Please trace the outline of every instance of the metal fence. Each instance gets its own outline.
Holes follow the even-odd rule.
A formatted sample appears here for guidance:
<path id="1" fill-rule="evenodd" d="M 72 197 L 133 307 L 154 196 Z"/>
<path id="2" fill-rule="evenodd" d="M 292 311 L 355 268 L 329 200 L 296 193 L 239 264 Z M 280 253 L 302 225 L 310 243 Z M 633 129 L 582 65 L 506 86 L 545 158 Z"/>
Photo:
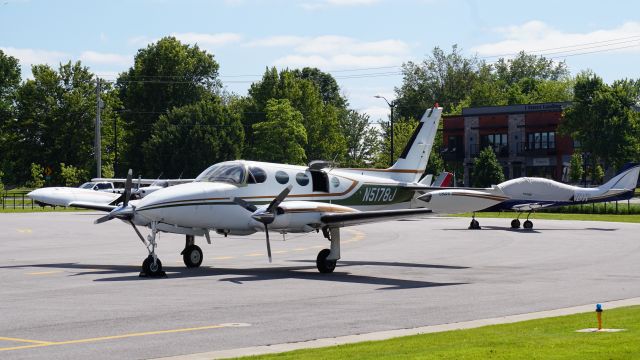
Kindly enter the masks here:
<path id="1" fill-rule="evenodd" d="M 33 200 L 26 196 L 28 192 L 26 190 L 21 192 L 0 192 L 0 208 L 5 209 L 32 209 L 38 206 Z"/>

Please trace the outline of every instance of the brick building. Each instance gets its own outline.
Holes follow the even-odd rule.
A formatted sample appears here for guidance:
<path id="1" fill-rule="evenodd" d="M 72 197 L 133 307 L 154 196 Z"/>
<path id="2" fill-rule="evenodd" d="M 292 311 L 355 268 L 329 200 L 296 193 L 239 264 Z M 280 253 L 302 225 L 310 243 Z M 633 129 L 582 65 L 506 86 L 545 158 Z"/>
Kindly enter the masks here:
<path id="1" fill-rule="evenodd" d="M 573 153 L 574 145 L 571 138 L 562 137 L 557 134 L 557 128 L 562 118 L 562 110 L 570 105 L 570 101 L 538 104 L 464 108 L 461 116 L 443 116 L 443 144 L 442 155 L 448 169 L 452 169 L 456 172 L 458 184 L 462 183 L 466 186 L 470 186 L 473 161 L 482 149 L 488 146 L 492 147 L 504 171 L 505 177 L 509 179 L 525 176 L 544 177 L 560 181 L 566 180 L 566 174 L 570 158 Z M 460 172 L 464 174 L 461 181 Z"/>

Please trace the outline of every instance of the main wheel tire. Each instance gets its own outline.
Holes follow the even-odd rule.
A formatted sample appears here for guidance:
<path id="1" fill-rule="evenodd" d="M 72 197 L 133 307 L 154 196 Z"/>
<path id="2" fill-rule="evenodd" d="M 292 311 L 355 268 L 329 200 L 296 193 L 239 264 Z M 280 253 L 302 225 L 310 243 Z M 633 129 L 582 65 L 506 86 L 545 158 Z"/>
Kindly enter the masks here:
<path id="1" fill-rule="evenodd" d="M 161 259 L 156 258 L 156 261 L 154 262 L 153 256 L 149 255 L 143 262 L 142 266 L 144 274 L 145 274 L 150 277 L 156 277 L 161 276 L 164 274 L 162 270 L 162 264 L 160 260 Z"/>
<path id="2" fill-rule="evenodd" d="M 203 260 L 203 253 L 200 247 L 196 245 L 190 245 L 185 248 L 182 253 L 184 262 L 187 268 L 196 268 L 200 266 Z"/>
<path id="3" fill-rule="evenodd" d="M 316 262 L 317 268 L 320 273 L 332 273 L 335 269 L 337 262 L 336 260 L 327 260 L 327 258 L 331 252 L 329 249 L 322 249 L 318 254 Z"/>
<path id="4" fill-rule="evenodd" d="M 519 219 L 513 219 L 511 222 L 511 228 L 516 229 L 520 228 L 520 224 L 521 226 Z"/>
<path id="5" fill-rule="evenodd" d="M 531 229 L 533 228 L 533 224 L 530 220 L 526 220 L 523 224 L 523 227 L 526 229 Z"/>
<path id="6" fill-rule="evenodd" d="M 473 219 L 470 224 L 469 229 L 480 229 L 480 226 L 478 221 L 474 219 Z"/>

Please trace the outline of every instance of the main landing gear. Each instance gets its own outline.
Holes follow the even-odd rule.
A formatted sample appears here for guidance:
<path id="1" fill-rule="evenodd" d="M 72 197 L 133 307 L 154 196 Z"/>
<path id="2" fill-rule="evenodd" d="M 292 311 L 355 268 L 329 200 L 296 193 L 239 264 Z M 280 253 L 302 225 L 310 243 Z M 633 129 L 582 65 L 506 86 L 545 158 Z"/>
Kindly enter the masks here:
<path id="1" fill-rule="evenodd" d="M 472 215 L 472 219 L 470 223 L 469 229 L 477 230 L 481 229 L 481 228 L 478 221 L 476 220 L 475 219 L 475 211 Z"/>
<path id="2" fill-rule="evenodd" d="M 200 247 L 195 244 L 195 237 L 192 235 L 186 235 L 186 240 L 185 247 L 181 253 L 183 256 L 183 260 L 187 268 L 196 268 L 200 266 L 203 260 L 203 253 Z"/>
<path id="3" fill-rule="evenodd" d="M 340 258 L 340 228 L 324 228 L 322 229 L 324 237 L 328 239 L 331 243 L 330 249 L 324 249 L 319 252 L 316 260 L 316 264 L 317 268 L 320 273 L 331 273 L 335 270 L 337 262 Z"/>
<path id="4" fill-rule="evenodd" d="M 523 228 L 528 230 L 533 228 L 533 222 L 529 220 L 530 214 L 531 216 L 531 211 L 527 213 L 527 218 L 523 223 Z M 518 229 L 520 226 L 520 222 L 519 218 L 521 214 L 519 212 L 517 218 L 512 220 L 511 223 L 511 228 L 514 229 Z"/>

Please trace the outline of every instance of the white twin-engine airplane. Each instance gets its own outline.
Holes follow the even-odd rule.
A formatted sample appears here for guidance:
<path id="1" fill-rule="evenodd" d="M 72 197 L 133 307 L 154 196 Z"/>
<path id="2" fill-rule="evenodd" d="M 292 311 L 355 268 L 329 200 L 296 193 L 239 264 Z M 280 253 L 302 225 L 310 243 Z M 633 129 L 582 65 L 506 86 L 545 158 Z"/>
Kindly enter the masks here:
<path id="1" fill-rule="evenodd" d="M 526 229 L 533 229 L 533 224 L 529 218 L 530 213 L 537 209 L 598 202 L 624 200 L 631 198 L 637 185 L 640 171 L 640 165 L 635 165 L 623 171 L 603 185 L 593 188 L 585 188 L 569 185 L 544 178 L 528 177 L 517 178 L 503 182 L 490 188 L 471 189 L 467 188 L 439 190 L 431 191 L 417 198 L 422 201 L 433 211 L 439 213 L 455 213 L 474 212 L 469 229 L 480 229 L 479 223 L 475 218 L 475 212 L 483 210 L 512 210 L 518 212 L 518 218 L 511 220 L 511 228 L 520 228 L 520 222 L 519 217 L 522 212 L 528 212 L 527 218 L 522 225 Z"/>
<path id="2" fill-rule="evenodd" d="M 394 165 L 387 169 L 348 169 L 332 168 L 330 163 L 319 161 L 310 163 L 309 167 L 241 160 L 218 163 L 205 170 L 191 183 L 177 185 L 158 190 L 139 200 L 130 200 L 132 180 L 130 170 L 126 181 L 124 201 L 118 206 L 72 201 L 71 206 L 110 212 L 94 222 L 101 223 L 115 218 L 130 223 L 150 254 L 142 263 L 142 272 L 148 276 L 162 275 L 162 265 L 156 254 L 156 236 L 158 232 L 168 232 L 186 235 L 186 244 L 182 254 L 186 267 L 199 267 L 203 259 L 202 251 L 195 243 L 195 236 L 204 236 L 210 244 L 209 230 L 213 228 L 218 234 L 249 235 L 261 230 L 265 232 L 268 257 L 271 262 L 269 230 L 281 233 L 320 232 L 330 241 L 330 248 L 319 252 L 316 262 L 318 270 L 323 273 L 332 273 L 340 256 L 340 227 L 402 218 L 431 213 L 429 209 L 411 209 L 410 204 L 416 191 L 427 187 L 418 181 L 426 166 L 442 111 L 439 106 L 426 111 L 400 157 Z M 145 240 L 137 226 L 148 226 L 152 231 Z"/>

